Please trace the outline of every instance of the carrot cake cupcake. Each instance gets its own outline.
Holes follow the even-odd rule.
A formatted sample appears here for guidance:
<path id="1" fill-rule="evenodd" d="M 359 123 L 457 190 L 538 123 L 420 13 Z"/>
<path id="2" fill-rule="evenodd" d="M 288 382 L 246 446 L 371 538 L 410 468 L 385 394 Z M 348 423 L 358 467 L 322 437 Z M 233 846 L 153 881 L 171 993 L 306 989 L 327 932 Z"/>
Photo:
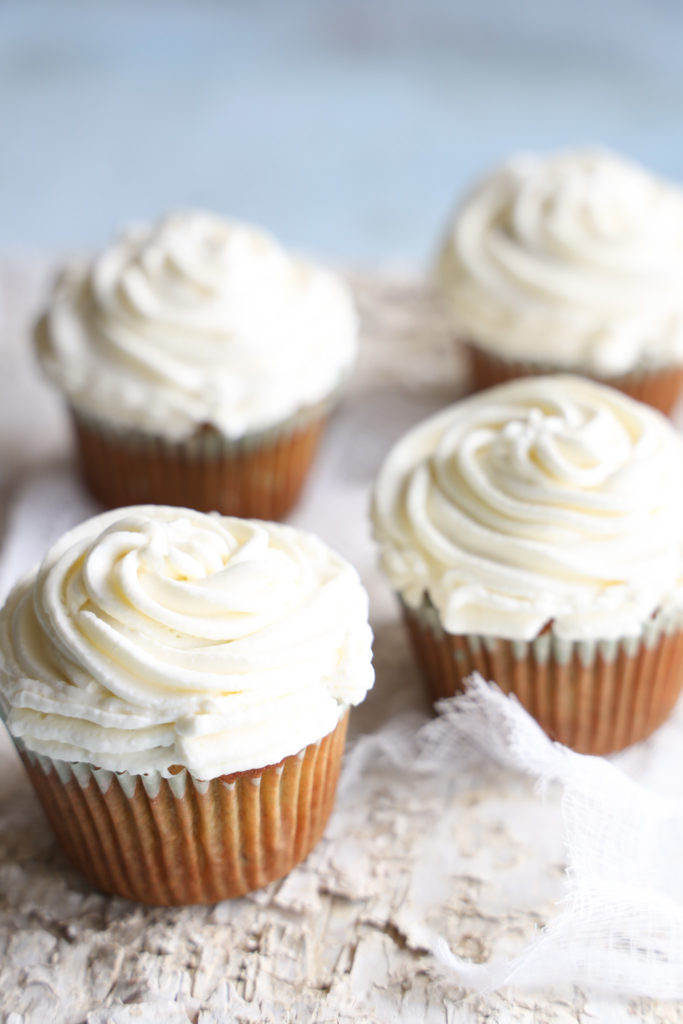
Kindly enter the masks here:
<path id="1" fill-rule="evenodd" d="M 576 372 L 610 384 L 669 413 L 683 385 L 683 191 L 617 155 L 598 149 L 576 149 L 544 156 L 520 154 L 483 179 L 462 202 L 446 233 L 436 271 L 437 284 L 456 333 L 466 348 L 476 390 L 516 377 L 549 372 Z"/>
<path id="2" fill-rule="evenodd" d="M 66 268 L 55 284 L 51 300 L 36 329 L 37 354 L 44 371 L 66 397 L 75 426 L 84 478 L 94 496 L 107 506 L 147 503 L 173 504 L 243 516 L 282 519 L 297 500 L 329 412 L 356 358 L 357 320 L 350 292 L 338 277 L 319 266 L 291 255 L 264 232 L 199 211 L 173 213 L 159 223 L 131 228 L 91 261 L 79 261 Z"/>
<path id="3" fill-rule="evenodd" d="M 308 854 L 321 835 L 333 804 L 350 705 L 360 703 L 373 681 L 367 596 L 354 569 L 313 535 L 278 523 L 222 517 L 171 507 L 131 507 L 96 516 L 64 536 L 36 569 L 14 588 L 0 614 L 0 710 L 59 841 L 72 863 L 100 890 L 155 904 L 212 902 L 245 893 L 285 874 Z"/>
<path id="4" fill-rule="evenodd" d="M 515 380 L 466 399 L 417 426 L 398 442 L 384 463 L 375 486 L 372 517 L 383 570 L 399 596 L 413 643 L 435 699 L 453 695 L 474 670 L 518 697 L 551 736 L 583 752 L 606 753 L 644 738 L 669 715 L 683 682 L 683 440 L 661 413 L 614 390 L 581 377 L 559 376 Z"/>

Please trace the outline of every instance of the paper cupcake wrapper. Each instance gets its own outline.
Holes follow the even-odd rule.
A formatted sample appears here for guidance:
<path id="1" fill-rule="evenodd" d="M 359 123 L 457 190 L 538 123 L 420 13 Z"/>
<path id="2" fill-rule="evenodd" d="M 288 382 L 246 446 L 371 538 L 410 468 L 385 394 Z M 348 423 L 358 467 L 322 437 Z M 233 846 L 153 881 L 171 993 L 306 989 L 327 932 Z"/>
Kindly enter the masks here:
<path id="1" fill-rule="evenodd" d="M 166 779 L 156 772 L 145 775 L 114 773 L 85 764 L 56 761 L 30 751 L 19 741 L 15 741 L 38 796 L 60 844 L 71 863 L 97 889 L 145 903 L 163 905 L 210 903 L 245 894 L 287 874 L 308 855 L 321 837 L 334 803 L 348 719 L 347 710 L 332 733 L 278 764 L 205 781 L 197 780 L 186 768 Z"/>
<path id="2" fill-rule="evenodd" d="M 672 367 L 655 370 L 640 370 L 617 376 L 600 378 L 588 373 L 582 375 L 614 387 L 633 398 L 655 407 L 666 415 L 670 414 L 683 388 L 683 367 Z M 516 378 L 563 372 L 556 365 L 539 362 L 508 360 L 490 353 L 471 342 L 463 341 L 469 364 L 473 389 L 479 391 Z"/>
<path id="3" fill-rule="evenodd" d="M 617 751 L 650 735 L 669 715 L 683 686 L 683 631 L 680 620 L 660 616 L 648 621 L 642 636 L 611 640 L 571 641 L 558 639 L 549 629 L 532 641 L 514 641 L 480 636 L 451 634 L 444 631 L 431 604 L 414 610 L 403 604 L 403 614 L 414 649 L 434 700 L 461 693 L 464 679 L 475 671 L 506 693 L 513 693 L 552 738 L 582 753 L 603 754 Z"/>
<path id="4" fill-rule="evenodd" d="M 87 486 L 96 499 L 108 507 L 142 504 L 176 505 L 248 518 L 283 519 L 298 500 L 333 404 L 332 400 L 300 411 L 278 427 L 228 440 L 210 426 L 181 442 L 135 430 L 120 430 L 75 410 L 71 410 L 80 456 L 81 471 Z"/>

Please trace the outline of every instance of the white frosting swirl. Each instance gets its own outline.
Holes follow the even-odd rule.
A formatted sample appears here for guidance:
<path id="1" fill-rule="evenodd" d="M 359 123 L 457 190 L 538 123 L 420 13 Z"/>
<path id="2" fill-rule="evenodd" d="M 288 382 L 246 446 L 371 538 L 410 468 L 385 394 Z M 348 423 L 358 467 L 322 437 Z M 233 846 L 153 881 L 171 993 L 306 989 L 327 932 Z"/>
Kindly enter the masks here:
<path id="1" fill-rule="evenodd" d="M 608 387 L 581 378 L 558 376 L 514 380 L 454 405 L 414 428 L 392 450 L 379 475 L 374 495 L 373 520 L 384 572 L 409 605 L 417 607 L 427 593 L 447 632 L 531 640 L 550 623 L 556 635 L 568 639 L 609 639 L 641 633 L 646 620 L 657 610 L 679 612 L 683 605 L 683 440 L 660 413 Z"/>
<path id="2" fill-rule="evenodd" d="M 0 700 L 10 731 L 32 750 L 58 760 L 89 763 L 113 771 L 169 773 L 171 766 L 185 766 L 200 780 L 275 763 L 333 731 L 345 706 L 360 702 L 373 681 L 367 597 L 354 569 L 314 536 L 284 525 L 206 515 L 191 510 L 141 506 L 116 510 L 90 520 L 68 534 L 51 550 L 40 568 L 13 589 L 0 616 Z"/>
<path id="3" fill-rule="evenodd" d="M 318 266 L 289 256 L 273 239 L 261 232 L 199 211 L 172 214 L 158 224 L 130 229 L 90 263 L 76 263 L 57 280 L 50 305 L 36 329 L 37 354 L 44 368 L 78 410 L 119 426 L 136 428 L 175 439 L 185 437 L 207 423 L 229 438 L 265 429 L 330 396 L 350 370 L 358 348 L 356 316 L 349 290 L 337 277 Z"/>
<path id="4" fill-rule="evenodd" d="M 436 276 L 455 326 L 462 336 L 505 358 L 531 361 L 549 368 L 574 369 L 601 377 L 617 376 L 632 370 L 683 363 L 683 192 L 610 153 L 597 150 L 577 150 L 543 157 L 521 156 L 504 165 L 473 190 L 457 212 L 444 243 Z"/>

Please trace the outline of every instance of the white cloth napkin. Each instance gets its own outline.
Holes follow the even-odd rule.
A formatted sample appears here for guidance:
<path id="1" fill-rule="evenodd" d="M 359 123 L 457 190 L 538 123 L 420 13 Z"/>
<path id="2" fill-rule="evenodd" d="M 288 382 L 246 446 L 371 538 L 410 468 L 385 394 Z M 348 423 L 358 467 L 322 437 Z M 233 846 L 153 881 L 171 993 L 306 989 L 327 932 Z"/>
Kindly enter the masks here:
<path id="1" fill-rule="evenodd" d="M 439 775 L 472 766 L 472 758 L 491 759 L 506 769 L 535 777 L 540 798 L 551 783 L 561 786 L 562 833 L 566 857 L 566 890 L 559 915 L 512 959 L 476 964 L 452 953 L 445 938 L 414 916 L 402 915 L 401 924 L 412 945 L 430 950 L 457 985 L 484 993 L 507 985 L 534 986 L 574 984 L 623 995 L 650 995 L 670 999 L 683 998 L 683 802 L 653 793 L 604 758 L 582 755 L 551 741 L 517 701 L 475 674 L 465 694 L 438 703 L 439 717 L 414 731 L 414 718 L 398 719 L 379 733 L 361 738 L 346 763 L 342 792 L 362 785 L 365 770 L 380 756 L 389 759 L 395 770 Z M 441 852 L 435 847 L 434 873 L 438 873 Z"/>

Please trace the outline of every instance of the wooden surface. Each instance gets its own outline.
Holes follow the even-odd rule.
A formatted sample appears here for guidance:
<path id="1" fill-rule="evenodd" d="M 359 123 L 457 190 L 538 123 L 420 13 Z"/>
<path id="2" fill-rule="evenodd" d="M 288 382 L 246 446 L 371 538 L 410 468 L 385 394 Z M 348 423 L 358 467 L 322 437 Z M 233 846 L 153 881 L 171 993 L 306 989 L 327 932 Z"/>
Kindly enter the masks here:
<path id="1" fill-rule="evenodd" d="M 374 760 L 358 778 L 347 780 L 325 837 L 308 861 L 283 881 L 243 899 L 200 908 L 150 909 L 93 892 L 59 854 L 7 735 L 0 736 L 0 1020 L 9 1024 L 82 1024 L 270 1022 L 515 1022 L 534 1024 L 647 1021 L 651 1024 L 683 1021 L 683 1006 L 572 990 L 474 995 L 453 987 L 412 937 L 414 921 L 423 920 L 444 933 L 455 952 L 479 962 L 517 953 L 530 936 L 556 913 L 563 892 L 564 868 L 556 794 L 541 802 L 529 782 L 477 761 L 434 776 Z M 356 276 L 354 282 L 363 313 L 364 335 L 361 364 L 347 401 L 332 424 L 304 499 L 291 521 L 314 529 L 356 563 L 369 588 L 376 639 L 377 687 L 352 717 L 352 736 L 384 728 L 399 713 L 413 710 L 416 726 L 429 712 L 391 596 L 378 575 L 366 520 L 369 485 L 389 445 L 410 425 L 461 391 L 457 357 L 423 289 L 411 283 Z M 5 541 L 0 569 L 1 587 L 41 553 L 53 536 L 95 508 L 78 488 L 68 453 L 69 438 L 59 401 L 37 379 L 27 345 L 25 322 L 44 285 L 44 268 L 7 266 L 0 271 L 2 309 L 2 369 L 14 383 L 0 417 L 4 461 Z M 630 760 L 632 769 L 649 773 L 665 789 L 672 774 L 667 761 L 683 728 L 680 714 Z"/>

